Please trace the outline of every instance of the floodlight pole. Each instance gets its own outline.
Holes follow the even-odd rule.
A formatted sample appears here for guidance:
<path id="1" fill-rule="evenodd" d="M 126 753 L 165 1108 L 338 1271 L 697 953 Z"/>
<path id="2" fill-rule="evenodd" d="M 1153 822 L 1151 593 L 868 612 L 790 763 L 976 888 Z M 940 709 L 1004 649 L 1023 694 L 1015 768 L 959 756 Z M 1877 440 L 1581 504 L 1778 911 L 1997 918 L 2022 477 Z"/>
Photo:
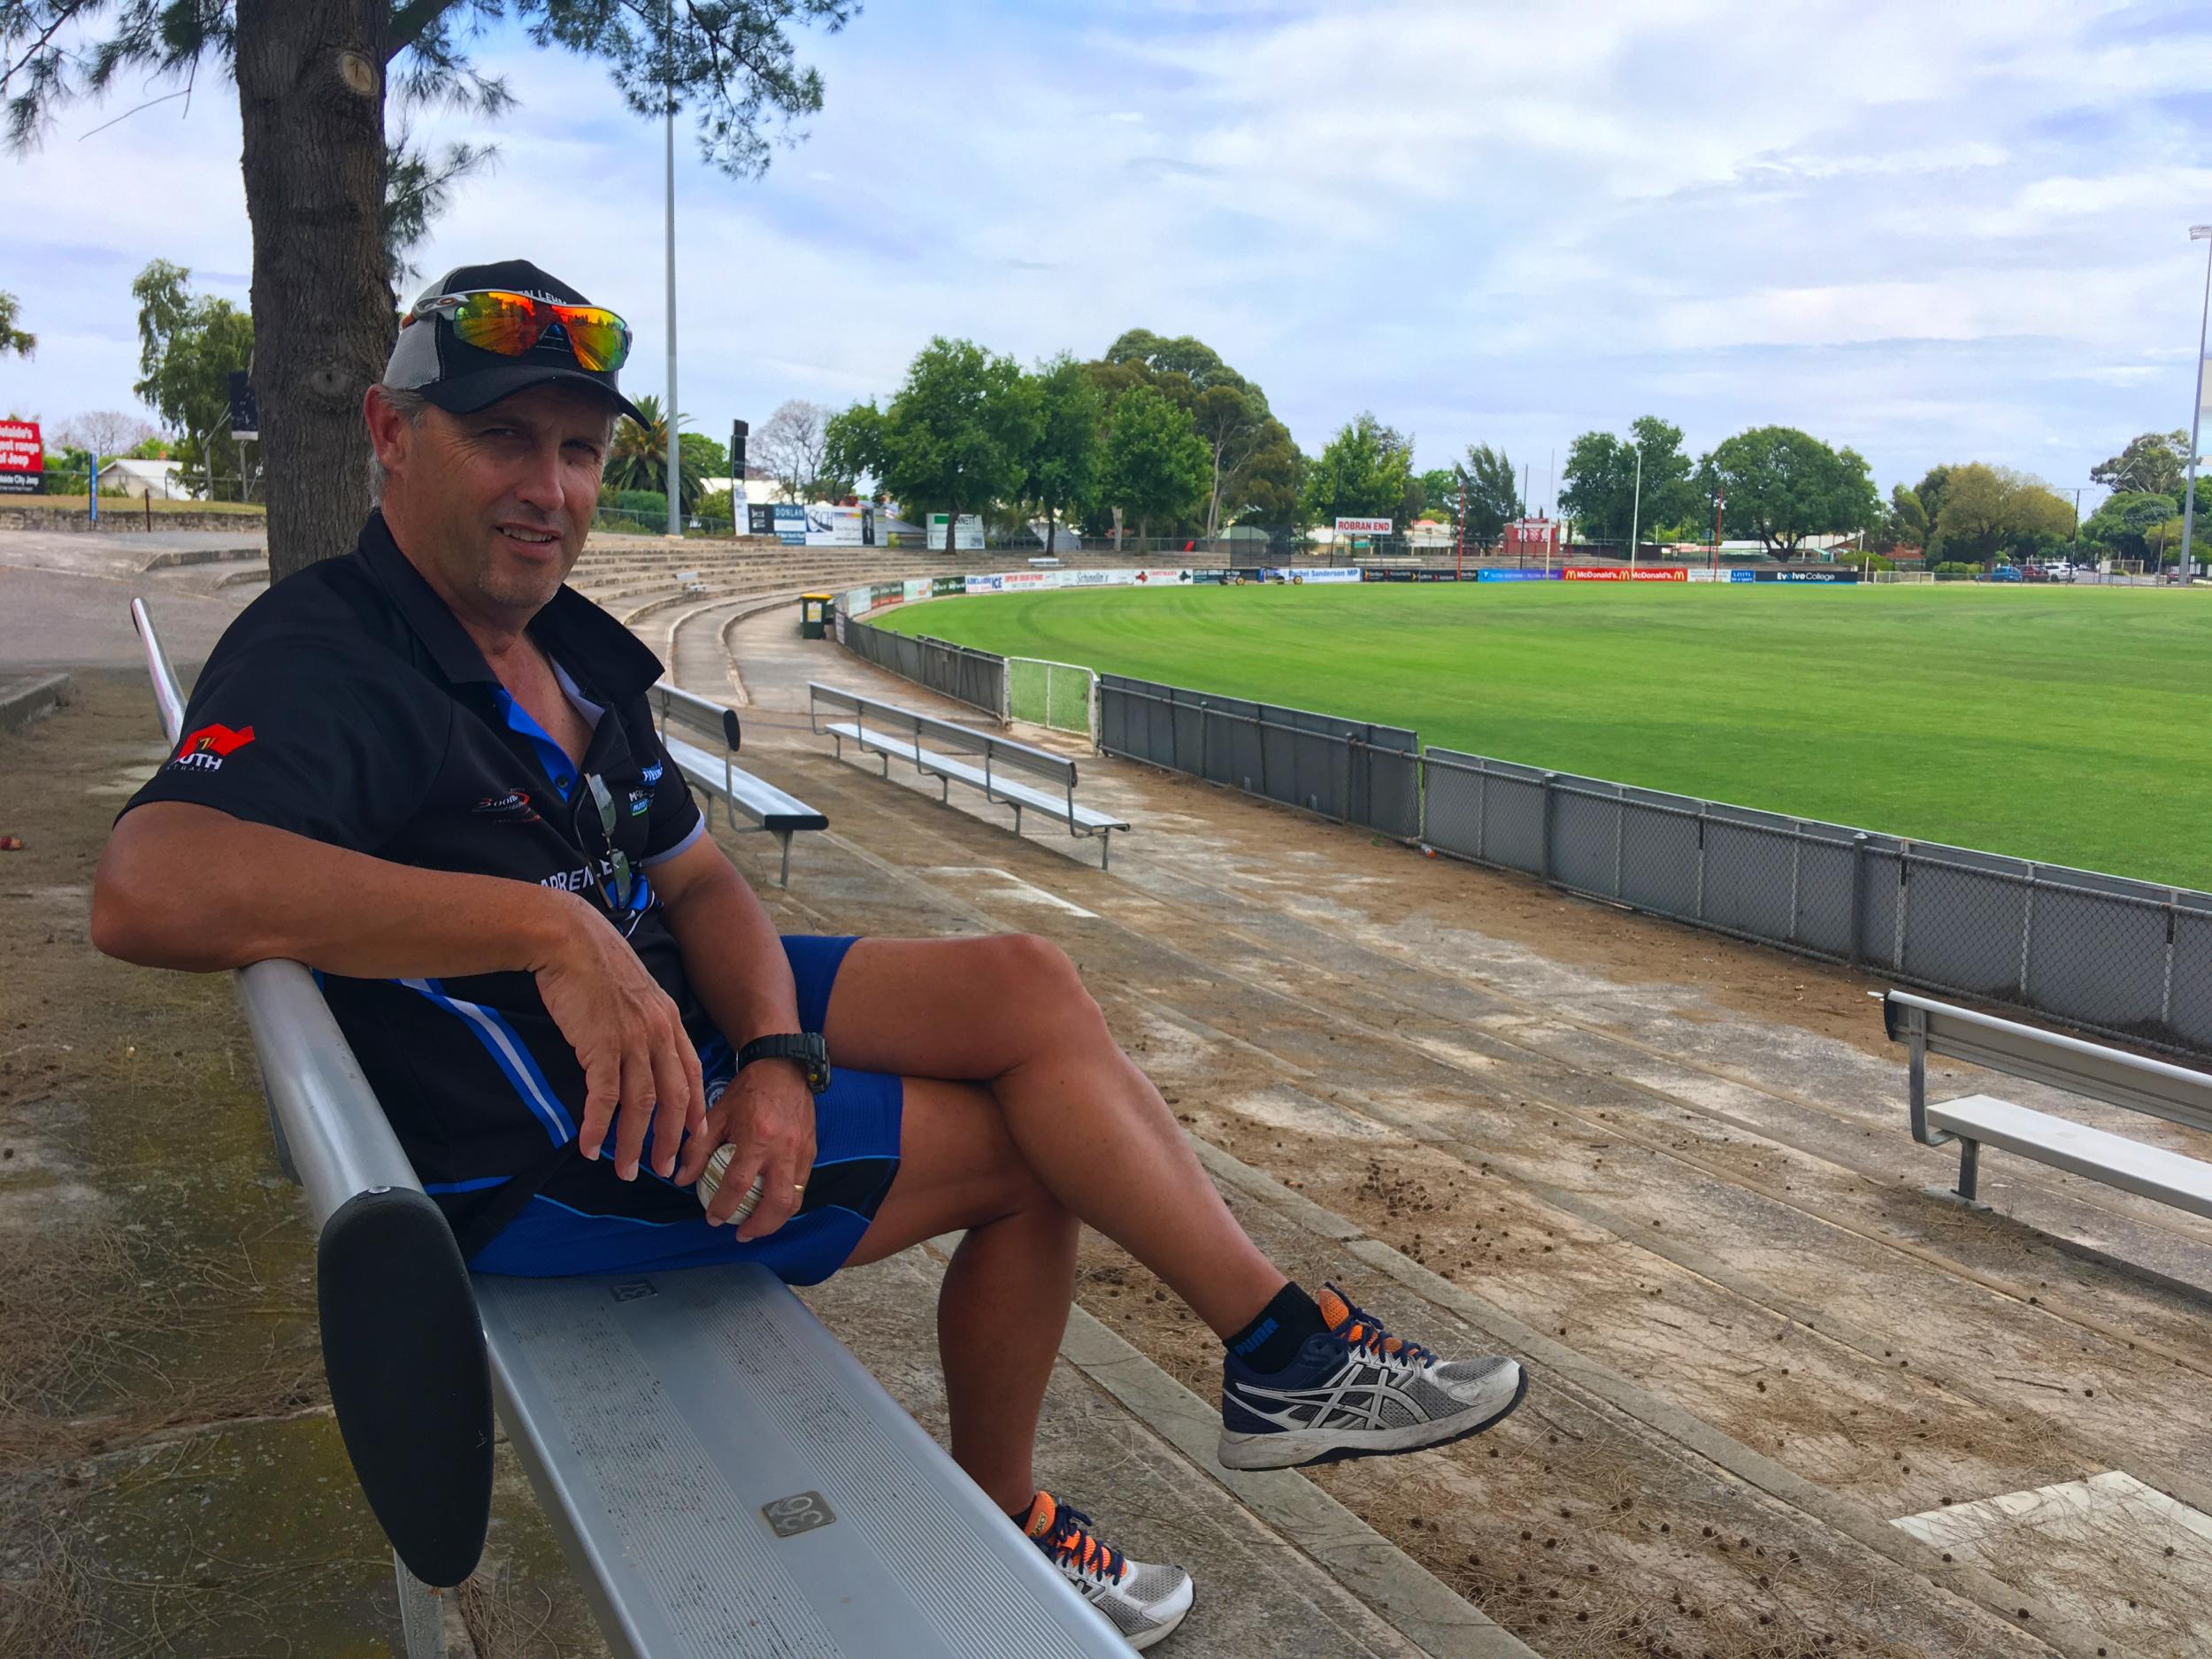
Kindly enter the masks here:
<path id="1" fill-rule="evenodd" d="M 2190 580 L 2196 479 L 2199 456 L 2200 419 L 2204 396 L 2204 359 L 2207 342 L 2207 320 L 2212 317 L 2212 248 L 2208 248 L 2205 300 L 2200 310 L 2200 346 L 2196 366 L 2195 390 L 2185 497 L 2185 518 L 2179 579 L 2185 586 Z M 2212 242 L 2212 225 L 2197 225 L 2190 228 L 2191 240 Z"/>
<path id="2" fill-rule="evenodd" d="M 1637 566 L 1638 536 L 1640 526 L 1640 445 L 1631 443 L 1636 457 L 1634 492 L 1632 503 L 1630 556 L 1630 570 L 1632 580 Z"/>
<path id="3" fill-rule="evenodd" d="M 673 78 L 673 0 L 669 0 L 665 12 L 664 62 L 668 78 L 664 119 L 665 153 L 664 248 L 667 331 L 667 384 L 665 474 L 668 536 L 681 535 L 680 453 L 677 376 L 677 309 L 674 221 L 673 119 L 675 109 Z"/>

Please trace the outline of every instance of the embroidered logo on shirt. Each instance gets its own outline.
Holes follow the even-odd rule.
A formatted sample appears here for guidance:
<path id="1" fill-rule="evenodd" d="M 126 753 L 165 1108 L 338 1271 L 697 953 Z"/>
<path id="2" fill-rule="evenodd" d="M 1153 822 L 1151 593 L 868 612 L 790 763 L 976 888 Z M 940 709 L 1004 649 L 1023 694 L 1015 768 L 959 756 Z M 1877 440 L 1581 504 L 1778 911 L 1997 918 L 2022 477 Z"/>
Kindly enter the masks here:
<path id="1" fill-rule="evenodd" d="M 642 781 L 649 786 L 657 785 L 663 776 L 664 765 L 662 762 L 657 760 L 645 767 L 641 773 Z"/>
<path id="2" fill-rule="evenodd" d="M 540 821 L 540 816 L 531 804 L 531 797 L 527 791 L 515 790 L 500 795 L 485 797 L 478 802 L 472 810 L 473 813 L 518 823 L 533 823 Z"/>
<path id="3" fill-rule="evenodd" d="M 170 766 L 209 772 L 219 772 L 227 757 L 256 741 L 251 726 L 235 730 L 217 722 L 195 730 L 184 738 Z"/>

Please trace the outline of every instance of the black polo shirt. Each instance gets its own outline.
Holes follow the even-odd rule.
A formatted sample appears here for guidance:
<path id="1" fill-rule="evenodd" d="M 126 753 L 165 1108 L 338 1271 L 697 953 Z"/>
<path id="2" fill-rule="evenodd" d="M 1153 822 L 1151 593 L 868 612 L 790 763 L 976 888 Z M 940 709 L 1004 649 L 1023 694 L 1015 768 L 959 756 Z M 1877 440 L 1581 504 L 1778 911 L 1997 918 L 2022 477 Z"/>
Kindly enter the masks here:
<path id="1" fill-rule="evenodd" d="M 594 731 L 580 771 L 501 685 L 466 633 L 373 512 L 352 555 L 320 562 L 271 588 L 225 631 L 192 692 L 180 746 L 124 810 L 155 801 L 188 802 L 392 862 L 582 891 L 622 931 L 707 1055 L 724 1047 L 687 982 L 649 872 L 705 832 L 696 804 L 654 730 L 646 693 L 662 672 L 658 659 L 606 612 L 565 586 L 528 625 Z M 615 1179 L 611 1156 L 588 1163 L 573 1149 L 586 1089 L 581 1068 L 525 972 L 436 979 L 378 980 L 319 975 L 329 1003 L 422 1180 L 471 1254 L 538 1191 L 584 1211 L 660 1221 L 696 1216 L 696 1200 L 643 1171 L 635 1184 Z M 629 910 L 614 915 L 602 819 L 588 779 L 604 782 L 618 814 L 612 839 L 638 874 Z"/>

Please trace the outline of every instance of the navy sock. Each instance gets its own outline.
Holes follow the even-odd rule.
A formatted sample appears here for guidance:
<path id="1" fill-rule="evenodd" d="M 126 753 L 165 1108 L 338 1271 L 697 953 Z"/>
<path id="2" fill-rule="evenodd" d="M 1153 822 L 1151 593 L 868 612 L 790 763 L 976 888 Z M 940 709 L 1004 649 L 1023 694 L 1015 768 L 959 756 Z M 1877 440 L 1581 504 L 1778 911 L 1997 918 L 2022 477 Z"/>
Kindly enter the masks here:
<path id="1" fill-rule="evenodd" d="M 1328 1329 L 1317 1303 L 1294 1281 L 1284 1286 L 1250 1324 L 1226 1340 L 1224 1346 L 1253 1369 L 1264 1373 L 1280 1371 L 1294 1360 L 1306 1340 Z"/>

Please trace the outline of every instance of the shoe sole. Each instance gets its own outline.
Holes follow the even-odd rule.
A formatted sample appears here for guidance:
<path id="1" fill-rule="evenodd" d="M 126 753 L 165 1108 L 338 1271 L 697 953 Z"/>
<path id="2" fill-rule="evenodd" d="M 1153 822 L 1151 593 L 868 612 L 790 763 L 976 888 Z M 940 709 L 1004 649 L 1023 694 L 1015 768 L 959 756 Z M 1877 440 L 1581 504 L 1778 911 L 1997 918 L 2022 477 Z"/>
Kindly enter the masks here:
<path id="1" fill-rule="evenodd" d="M 1241 1471 L 1317 1465 L 1365 1456 L 1387 1455 L 1446 1446 L 1484 1432 L 1509 1416 L 1521 1403 L 1528 1390 L 1529 1374 L 1522 1365 L 1513 1396 L 1504 1406 L 1482 1419 L 1429 1438 L 1424 1434 L 1436 1425 L 1415 1425 L 1392 1431 L 1286 1431 L 1266 1434 L 1234 1435 L 1225 1430 L 1217 1448 L 1217 1460 L 1225 1468 Z"/>

